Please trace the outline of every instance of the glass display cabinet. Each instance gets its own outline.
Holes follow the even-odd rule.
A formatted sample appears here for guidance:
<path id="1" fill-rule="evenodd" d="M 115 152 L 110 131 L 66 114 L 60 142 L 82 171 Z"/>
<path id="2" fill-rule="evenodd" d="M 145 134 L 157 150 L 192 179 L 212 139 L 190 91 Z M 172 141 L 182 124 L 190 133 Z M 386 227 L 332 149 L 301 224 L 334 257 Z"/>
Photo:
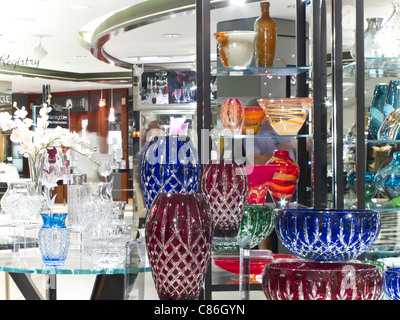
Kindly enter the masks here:
<path id="1" fill-rule="evenodd" d="M 328 140 L 328 147 L 332 155 L 329 165 L 332 181 L 328 202 L 334 207 L 370 209 L 378 211 L 381 217 L 381 230 L 379 238 L 365 254 L 365 259 L 388 261 L 399 256 L 399 220 L 397 198 L 397 174 L 393 167 L 395 166 L 399 144 L 397 132 L 398 85 L 399 65 L 396 51 L 397 43 L 386 40 L 387 35 L 397 28 L 396 15 L 398 8 L 398 2 L 383 2 L 377 7 L 363 1 L 327 1 L 328 8 L 333 11 L 337 19 L 342 19 L 343 25 L 337 23 L 332 25 L 331 33 L 335 32 L 337 40 L 332 42 L 332 66 L 337 66 L 328 70 L 328 112 L 330 116 L 330 128 L 332 133 Z M 354 30 L 354 39 L 349 40 L 346 36 L 347 29 Z"/>

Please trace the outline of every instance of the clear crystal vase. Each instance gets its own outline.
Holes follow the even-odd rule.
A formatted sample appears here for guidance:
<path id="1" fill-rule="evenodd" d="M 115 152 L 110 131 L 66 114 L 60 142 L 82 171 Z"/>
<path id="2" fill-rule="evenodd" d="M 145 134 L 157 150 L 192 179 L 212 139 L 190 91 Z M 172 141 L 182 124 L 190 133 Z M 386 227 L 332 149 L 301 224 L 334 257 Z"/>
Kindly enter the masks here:
<path id="1" fill-rule="evenodd" d="M 125 207 L 124 203 L 114 202 L 103 208 L 104 210 L 98 212 L 98 216 L 93 218 L 91 222 L 86 227 L 83 233 L 82 239 L 83 247 L 85 251 L 96 265 L 101 268 L 123 268 L 126 254 L 125 244 L 133 239 L 132 234 L 126 225 L 123 219 L 124 217 L 123 211 Z"/>

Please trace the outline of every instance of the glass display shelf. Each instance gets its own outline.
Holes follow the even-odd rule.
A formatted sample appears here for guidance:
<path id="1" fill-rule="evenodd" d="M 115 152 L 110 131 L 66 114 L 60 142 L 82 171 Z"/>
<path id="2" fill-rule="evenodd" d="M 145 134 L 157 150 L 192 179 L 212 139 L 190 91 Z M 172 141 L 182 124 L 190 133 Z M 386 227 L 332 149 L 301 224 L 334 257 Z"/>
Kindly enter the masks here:
<path id="1" fill-rule="evenodd" d="M 213 76 L 292 76 L 307 72 L 312 69 L 309 67 L 253 67 L 243 68 L 221 67 L 213 67 L 211 74 Z"/>
<path id="2" fill-rule="evenodd" d="M 400 143 L 400 140 L 365 140 L 365 143 L 368 144 L 393 144 Z M 346 140 L 342 142 L 347 145 L 356 145 L 356 141 L 348 140 Z M 330 138 L 327 143 L 330 144 L 332 143 L 332 140 Z"/>
<path id="3" fill-rule="evenodd" d="M 366 57 L 365 60 L 365 67 L 364 67 L 366 75 L 371 78 L 376 77 L 395 77 L 400 76 L 400 57 Z M 354 75 L 356 71 L 356 63 L 352 62 L 344 66 L 343 69 L 344 74 L 342 75 L 345 77 Z"/>
<path id="4" fill-rule="evenodd" d="M 83 250 L 79 249 L 70 250 L 64 265 L 65 266 L 56 268 L 46 267 L 43 262 L 40 255 L 39 248 L 29 248 L 25 249 L 21 249 L 17 252 L 13 252 L 10 250 L 0 250 L 0 271 L 12 273 L 40 274 L 67 275 L 90 275 L 88 274 L 96 275 L 107 274 L 105 275 L 116 274 L 124 274 L 125 271 L 124 266 L 113 268 L 101 268 L 94 264 L 89 257 Z M 127 271 L 130 273 L 137 273 L 150 272 L 150 267 L 139 262 L 135 264 L 131 263 L 130 267 Z"/>
<path id="5" fill-rule="evenodd" d="M 373 210 L 381 212 L 390 212 L 399 210 L 400 208 L 395 207 L 388 199 L 371 199 L 373 200 L 366 201 L 365 204 L 365 209 L 369 210 Z M 355 199 L 353 200 L 345 200 L 344 204 L 345 208 L 352 209 L 357 209 L 357 200 Z"/>
<path id="6" fill-rule="evenodd" d="M 312 134 L 291 135 L 271 135 L 273 134 L 265 135 L 245 135 L 243 134 L 231 135 L 220 133 L 222 134 L 212 134 L 211 137 L 212 139 L 225 138 L 237 139 L 250 138 L 312 138 Z"/>

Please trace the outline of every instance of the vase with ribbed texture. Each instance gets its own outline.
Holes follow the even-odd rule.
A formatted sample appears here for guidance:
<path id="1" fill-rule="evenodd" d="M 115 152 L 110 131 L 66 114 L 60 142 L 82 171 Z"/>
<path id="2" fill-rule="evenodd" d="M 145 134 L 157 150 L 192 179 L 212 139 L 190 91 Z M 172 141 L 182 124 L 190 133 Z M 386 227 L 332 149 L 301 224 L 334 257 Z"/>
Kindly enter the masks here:
<path id="1" fill-rule="evenodd" d="M 38 244 L 41 256 L 44 263 L 47 267 L 60 267 L 64 265 L 69 250 L 70 240 L 70 230 L 66 227 L 65 222 L 67 215 L 66 213 L 42 213 L 41 216 L 43 220 L 43 225 L 38 234 Z"/>
<path id="2" fill-rule="evenodd" d="M 142 161 L 141 174 L 142 189 L 147 211 L 149 211 L 153 201 L 159 193 L 197 193 L 200 182 L 200 165 L 198 159 L 197 152 L 189 136 L 168 135 L 170 136 L 162 136 L 154 137 L 145 151 Z"/>
<path id="3" fill-rule="evenodd" d="M 206 200 L 210 207 L 210 211 L 213 218 L 214 228 L 214 237 L 233 237 L 237 236 L 245 209 L 248 185 L 248 179 L 243 165 L 239 165 L 235 160 L 227 160 L 222 159 L 218 160 L 210 160 L 205 169 L 202 181 L 202 190 Z"/>
<path id="4" fill-rule="evenodd" d="M 185 194 L 159 193 L 154 201 L 146 219 L 145 232 L 146 246 L 153 279 L 160 300 L 198 300 L 211 255 L 213 224 L 208 205 L 203 194 Z"/>
<path id="5" fill-rule="evenodd" d="M 300 172 L 298 164 L 293 161 L 290 157 L 288 151 L 282 150 L 275 150 L 272 158 L 268 161 L 266 165 L 273 165 L 277 167 L 271 182 L 270 181 L 269 190 L 270 194 L 273 200 L 278 207 L 283 208 L 287 207 L 295 191 L 297 184 L 299 178 Z"/>
<path id="6" fill-rule="evenodd" d="M 269 8 L 270 10 L 270 3 L 266 1 L 260 1 L 261 12 L 261 16 L 255 21 L 254 27 L 254 31 L 257 33 L 255 43 L 255 59 L 257 67 L 272 67 L 275 55 L 276 45 L 277 31 L 277 27 L 276 23 L 274 19 L 270 17 Z"/>

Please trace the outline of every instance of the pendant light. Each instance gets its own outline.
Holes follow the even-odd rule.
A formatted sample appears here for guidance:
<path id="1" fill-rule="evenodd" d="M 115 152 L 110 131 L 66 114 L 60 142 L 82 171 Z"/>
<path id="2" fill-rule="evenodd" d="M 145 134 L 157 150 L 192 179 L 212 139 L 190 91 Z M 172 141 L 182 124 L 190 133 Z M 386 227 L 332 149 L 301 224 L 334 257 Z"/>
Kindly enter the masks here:
<path id="1" fill-rule="evenodd" d="M 103 91 L 101 88 L 101 97 L 98 104 L 100 108 L 104 107 L 106 104 L 106 102 L 104 98 L 103 97 Z"/>
<path id="2" fill-rule="evenodd" d="M 111 105 L 109 113 L 109 119 L 108 117 L 109 122 L 114 122 L 115 120 L 115 109 L 113 105 L 113 89 L 111 89 Z"/>

